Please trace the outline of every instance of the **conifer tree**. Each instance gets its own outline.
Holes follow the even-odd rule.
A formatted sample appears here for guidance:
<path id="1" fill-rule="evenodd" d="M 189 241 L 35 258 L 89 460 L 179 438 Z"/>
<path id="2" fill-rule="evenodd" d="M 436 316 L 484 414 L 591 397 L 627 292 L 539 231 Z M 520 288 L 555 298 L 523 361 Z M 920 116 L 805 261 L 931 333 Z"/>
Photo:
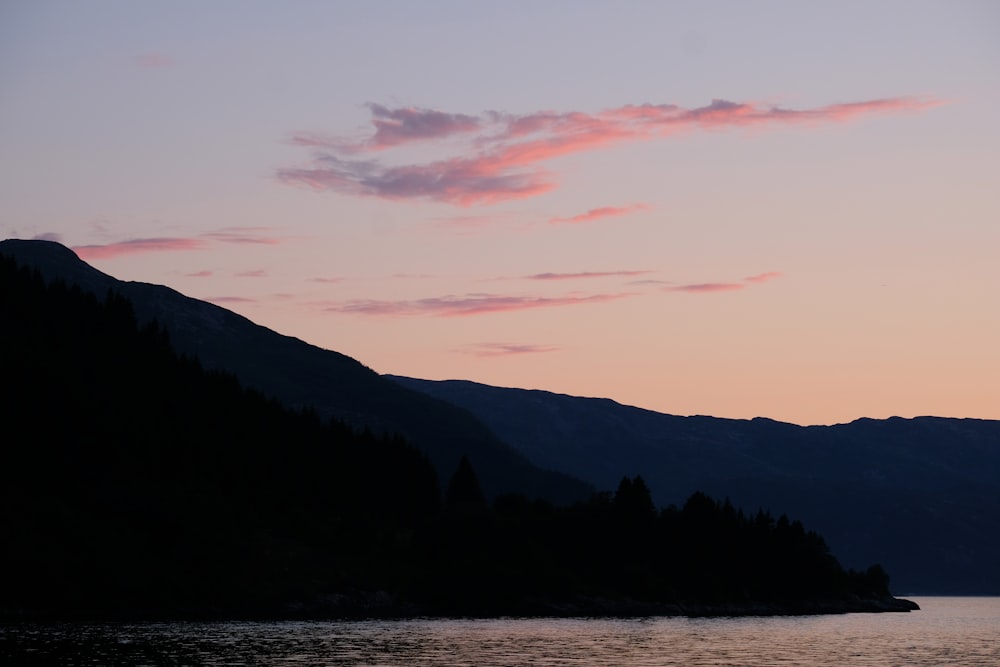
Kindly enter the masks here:
<path id="1" fill-rule="evenodd" d="M 456 471 L 448 483 L 445 498 L 446 507 L 451 510 L 456 510 L 460 512 L 467 512 L 485 510 L 487 506 L 487 502 L 475 472 L 466 456 L 461 457 Z"/>

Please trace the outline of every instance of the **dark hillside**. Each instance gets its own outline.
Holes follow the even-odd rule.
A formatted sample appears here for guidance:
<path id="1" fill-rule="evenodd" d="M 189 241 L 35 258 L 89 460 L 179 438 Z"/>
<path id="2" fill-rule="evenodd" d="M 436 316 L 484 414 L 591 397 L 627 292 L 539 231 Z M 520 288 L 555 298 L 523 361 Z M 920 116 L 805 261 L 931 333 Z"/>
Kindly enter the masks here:
<path id="1" fill-rule="evenodd" d="M 498 439 L 482 422 L 463 409 L 393 383 L 346 355 L 316 347 L 292 337 L 281 335 L 221 307 L 191 298 L 163 286 L 117 280 L 89 266 L 63 245 L 46 241 L 7 240 L 0 243 L 0 254 L 11 254 L 20 264 L 37 268 L 47 280 L 59 279 L 102 297 L 110 288 L 131 300 L 140 325 L 156 320 L 166 331 L 177 352 L 197 357 L 204 369 L 229 371 L 243 383 L 296 409 L 312 406 L 323 419 L 334 417 L 358 428 L 368 428 L 377 433 L 400 433 L 427 454 L 441 476 L 451 474 L 464 454 L 477 466 L 486 494 L 521 493 L 563 503 L 587 498 L 593 488 L 568 476 L 539 469 Z"/>
<path id="2" fill-rule="evenodd" d="M 654 491 L 657 504 L 678 504 L 697 489 L 747 508 L 761 507 L 797 516 L 828 539 L 832 549 L 849 566 L 860 567 L 880 561 L 893 573 L 895 590 L 928 594 L 1000 594 L 1000 489 L 1000 421 L 922 417 L 914 419 L 861 419 L 845 425 L 803 427 L 767 419 L 735 420 L 700 416 L 680 417 L 622 405 L 607 399 L 581 398 L 535 390 L 507 389 L 458 380 L 438 382 L 396 377 L 397 382 L 468 409 L 488 424 L 493 431 L 539 466 L 557 469 L 605 489 L 630 472 L 640 470 Z"/>
<path id="3" fill-rule="evenodd" d="M 196 361 L 175 356 L 165 332 L 154 323 L 138 327 L 127 299 L 110 291 L 103 300 L 59 281 L 47 286 L 39 273 L 17 268 L 11 259 L 0 256 L 0 321 L 4 322 L 0 361 L 3 383 L 0 513 L 4 547 L 0 555 L 0 613 L 132 616 L 262 612 L 334 592 L 378 587 L 383 584 L 380 563 L 398 569 L 396 536 L 409 534 L 440 509 L 437 475 L 422 454 L 399 439 L 360 434 L 340 423 L 323 423 L 314 411 L 294 412 L 254 391 L 243 389 L 231 374 L 204 371 Z"/>
<path id="4" fill-rule="evenodd" d="M 324 422 L 312 409 L 293 411 L 219 371 L 205 371 L 194 359 L 175 354 L 166 331 L 155 322 L 138 326 L 129 301 L 111 290 L 101 298 L 0 257 L 0 319 L 3 323 L 0 470 L 0 617 L 5 619 L 309 617 L 395 615 L 806 613 L 910 610 L 913 605 L 888 597 L 888 577 L 878 565 L 861 572 L 843 570 L 820 536 L 795 521 L 761 512 L 751 515 L 696 493 L 680 508 L 657 510 L 642 477 L 622 478 L 616 490 L 564 508 L 516 494 L 489 501 L 468 458 L 461 458 L 442 498 L 432 465 L 403 439 L 357 432 L 339 421 Z"/>

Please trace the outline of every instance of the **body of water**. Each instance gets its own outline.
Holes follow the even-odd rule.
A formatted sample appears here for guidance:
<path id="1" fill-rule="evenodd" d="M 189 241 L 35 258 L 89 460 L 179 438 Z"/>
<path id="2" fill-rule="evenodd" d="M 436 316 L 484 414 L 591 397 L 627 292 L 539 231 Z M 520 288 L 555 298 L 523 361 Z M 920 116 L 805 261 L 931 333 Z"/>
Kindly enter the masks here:
<path id="1" fill-rule="evenodd" d="M 318 622 L 277 622 L 12 625 L 0 626 L 0 665 L 33 665 L 263 665 L 516 667 L 521 666 L 756 666 L 790 665 L 827 666 L 865 665 L 890 666 L 1000 666 L 1000 598 L 917 598 L 922 610 L 910 613 L 745 618 L 537 619 L 420 619 L 393 621 Z"/>

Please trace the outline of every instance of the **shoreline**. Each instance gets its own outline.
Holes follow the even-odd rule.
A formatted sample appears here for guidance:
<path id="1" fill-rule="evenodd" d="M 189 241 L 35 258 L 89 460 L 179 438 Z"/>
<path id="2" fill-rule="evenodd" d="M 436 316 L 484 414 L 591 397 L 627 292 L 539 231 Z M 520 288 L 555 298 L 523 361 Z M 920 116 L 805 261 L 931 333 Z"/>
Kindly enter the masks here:
<path id="1" fill-rule="evenodd" d="M 622 618 L 667 617 L 708 618 L 835 615 L 854 613 L 906 613 L 920 610 L 919 605 L 911 600 L 897 597 L 806 600 L 778 602 L 714 603 L 683 602 L 663 603 L 620 599 L 584 598 L 568 601 L 525 600 L 503 605 L 428 605 L 399 600 L 384 592 L 368 592 L 351 595 L 333 594 L 306 602 L 294 601 L 278 608 L 230 609 L 208 607 L 199 609 L 123 609 L 59 611 L 51 610 L 0 610 L 0 624 L 52 623 L 244 622 L 397 620 L 474 618 L 481 619 L 522 618 Z"/>

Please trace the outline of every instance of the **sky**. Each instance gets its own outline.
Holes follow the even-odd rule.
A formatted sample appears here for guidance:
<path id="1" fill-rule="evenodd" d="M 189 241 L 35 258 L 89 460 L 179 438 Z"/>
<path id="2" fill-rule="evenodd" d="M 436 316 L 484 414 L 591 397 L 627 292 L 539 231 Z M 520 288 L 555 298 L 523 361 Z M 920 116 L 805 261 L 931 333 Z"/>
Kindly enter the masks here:
<path id="1" fill-rule="evenodd" d="M 120 279 L 157 283 L 228 308 L 281 333 L 352 356 L 378 372 L 603 397 L 661 412 L 830 424 L 871 417 L 932 415 L 1000 419 L 1000 3 L 987 1 L 743 2 L 341 2 L 1 0 L 0 10 L 0 237 L 59 240 L 96 268 Z"/>

